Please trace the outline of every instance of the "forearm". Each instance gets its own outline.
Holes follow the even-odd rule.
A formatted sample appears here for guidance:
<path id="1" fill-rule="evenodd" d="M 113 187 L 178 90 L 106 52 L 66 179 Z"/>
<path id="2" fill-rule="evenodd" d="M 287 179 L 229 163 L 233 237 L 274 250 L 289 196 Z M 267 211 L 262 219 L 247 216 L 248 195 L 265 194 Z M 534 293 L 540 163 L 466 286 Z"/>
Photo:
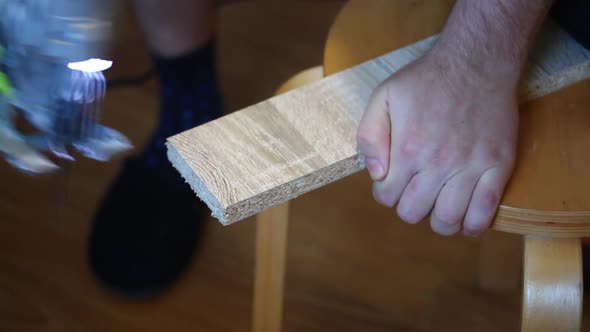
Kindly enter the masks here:
<path id="1" fill-rule="evenodd" d="M 454 69 L 462 67 L 490 77 L 500 76 L 506 80 L 516 81 L 524 68 L 529 50 L 537 32 L 551 5 L 554 0 L 488 0 L 484 1 L 458 0 L 435 47 L 436 52 L 445 54 L 447 65 Z"/>

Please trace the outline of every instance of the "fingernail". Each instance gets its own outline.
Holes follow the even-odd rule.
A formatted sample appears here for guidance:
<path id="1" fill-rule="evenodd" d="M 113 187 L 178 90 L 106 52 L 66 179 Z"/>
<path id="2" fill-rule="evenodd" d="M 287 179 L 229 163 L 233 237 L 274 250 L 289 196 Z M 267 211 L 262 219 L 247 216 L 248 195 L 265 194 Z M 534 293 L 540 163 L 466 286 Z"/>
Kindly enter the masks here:
<path id="1" fill-rule="evenodd" d="M 367 168 L 372 179 L 374 180 L 378 180 L 382 177 L 384 172 L 383 168 L 381 164 L 377 159 L 373 158 L 367 158 L 366 161 Z"/>

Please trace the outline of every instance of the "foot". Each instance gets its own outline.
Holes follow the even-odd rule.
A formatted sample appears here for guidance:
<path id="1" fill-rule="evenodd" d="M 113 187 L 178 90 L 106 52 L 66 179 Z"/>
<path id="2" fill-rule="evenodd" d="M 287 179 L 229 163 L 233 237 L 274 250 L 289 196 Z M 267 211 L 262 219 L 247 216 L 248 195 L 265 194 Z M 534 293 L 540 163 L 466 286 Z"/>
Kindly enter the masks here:
<path id="1" fill-rule="evenodd" d="M 103 285 L 126 296 L 135 297 L 145 297 L 158 295 L 176 282 L 190 265 L 203 230 L 206 208 L 196 197 L 190 188 L 170 166 L 164 169 L 146 166 L 142 161 L 130 160 L 125 165 L 96 213 L 89 243 L 89 262 L 94 274 Z"/>

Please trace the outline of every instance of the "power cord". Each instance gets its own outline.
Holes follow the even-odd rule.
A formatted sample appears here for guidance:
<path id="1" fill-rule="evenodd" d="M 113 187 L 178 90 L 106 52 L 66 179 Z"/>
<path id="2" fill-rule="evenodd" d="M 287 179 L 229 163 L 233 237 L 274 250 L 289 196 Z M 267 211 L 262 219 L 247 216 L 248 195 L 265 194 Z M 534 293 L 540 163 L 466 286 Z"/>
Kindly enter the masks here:
<path id="1" fill-rule="evenodd" d="M 119 88 L 129 86 L 134 86 L 143 84 L 149 81 L 156 76 L 156 71 L 153 67 L 142 73 L 135 75 L 128 76 L 119 78 L 108 79 L 107 84 L 107 88 Z"/>

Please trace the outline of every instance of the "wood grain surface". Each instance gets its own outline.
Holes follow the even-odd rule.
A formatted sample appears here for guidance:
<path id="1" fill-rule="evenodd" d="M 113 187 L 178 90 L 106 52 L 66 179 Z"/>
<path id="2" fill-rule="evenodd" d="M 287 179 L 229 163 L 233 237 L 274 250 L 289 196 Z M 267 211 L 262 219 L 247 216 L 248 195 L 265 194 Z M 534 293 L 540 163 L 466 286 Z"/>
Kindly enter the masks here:
<path id="1" fill-rule="evenodd" d="M 539 238 L 532 236 L 525 236 L 524 263 L 524 281 L 522 324 L 522 332 L 529 332 L 553 331 L 558 332 L 575 332 L 580 331 L 581 325 L 583 288 L 582 283 L 582 256 L 580 239 L 557 239 Z"/>
<path id="2" fill-rule="evenodd" d="M 363 169 L 364 164 L 356 149 L 355 134 L 357 125 L 371 91 L 384 79 L 428 50 L 435 38 L 430 37 L 351 68 L 346 69 L 375 54 L 375 50 L 359 46 L 351 36 L 336 33 L 337 27 L 346 25 L 364 31 L 364 40 L 374 35 L 368 28 L 380 29 L 381 45 L 388 34 L 382 31 L 388 27 L 378 25 L 386 13 L 393 12 L 402 13 L 408 23 L 400 22 L 400 27 L 428 16 L 439 15 L 429 27 L 435 29 L 443 22 L 451 3 L 441 3 L 445 8 L 433 10 L 429 1 L 401 2 L 373 1 L 351 1 L 341 13 L 330 36 L 326 51 L 328 55 L 331 45 L 349 44 L 350 49 L 345 53 L 350 62 L 336 73 L 326 57 L 326 73 L 331 75 L 320 81 L 262 102 L 220 119 L 169 138 L 169 158 L 199 196 L 209 205 L 215 217 L 225 224 L 234 222 Z M 530 65 L 524 77 L 521 92 L 522 101 L 527 101 L 552 92 L 589 76 L 590 55 L 549 21 L 544 28 L 536 48 L 537 54 L 531 56 Z M 540 222 L 539 232 L 567 235 L 590 234 L 590 226 L 586 226 L 586 216 L 590 214 L 585 192 L 576 192 L 569 195 L 577 197 L 581 205 L 568 205 L 567 210 L 559 209 L 559 204 L 548 205 L 541 201 L 534 207 L 505 205 L 495 228 L 518 232 L 528 232 Z M 563 129 L 572 134 L 577 128 L 573 122 L 580 121 L 586 100 L 578 91 L 586 91 L 588 82 L 582 82 L 568 91 L 578 99 L 571 102 L 568 95 L 568 115 L 559 115 L 559 119 L 566 118 L 576 120 L 568 123 L 550 119 L 552 125 L 563 125 Z M 533 114 L 550 98 L 555 98 L 554 105 L 564 101 L 563 97 L 548 96 L 542 102 L 523 105 L 523 112 Z M 588 142 L 583 136 L 573 136 L 577 139 L 569 142 L 570 152 Z M 535 214 L 537 209 L 558 213 L 557 218 L 541 219 Z M 528 134 L 538 144 L 535 151 L 552 149 L 536 141 L 538 131 L 534 130 Z M 557 225 L 563 222 L 576 224 L 564 231 Z M 370 24 L 359 24 L 364 12 Z M 342 17 L 355 16 L 355 21 L 347 23 Z M 524 213 L 510 214 L 516 208 L 525 209 Z M 558 110 L 548 105 L 549 113 L 557 114 Z M 531 222 L 533 226 L 520 223 L 521 218 Z M 572 183 L 564 183 L 563 188 L 569 190 Z M 390 49 L 403 46 L 390 43 Z M 572 208 L 576 210 L 575 216 L 570 214 Z M 524 181 L 523 185 L 526 190 L 528 181 Z M 396 26 L 388 23 L 390 30 Z M 518 188 L 518 182 L 510 187 Z"/>

